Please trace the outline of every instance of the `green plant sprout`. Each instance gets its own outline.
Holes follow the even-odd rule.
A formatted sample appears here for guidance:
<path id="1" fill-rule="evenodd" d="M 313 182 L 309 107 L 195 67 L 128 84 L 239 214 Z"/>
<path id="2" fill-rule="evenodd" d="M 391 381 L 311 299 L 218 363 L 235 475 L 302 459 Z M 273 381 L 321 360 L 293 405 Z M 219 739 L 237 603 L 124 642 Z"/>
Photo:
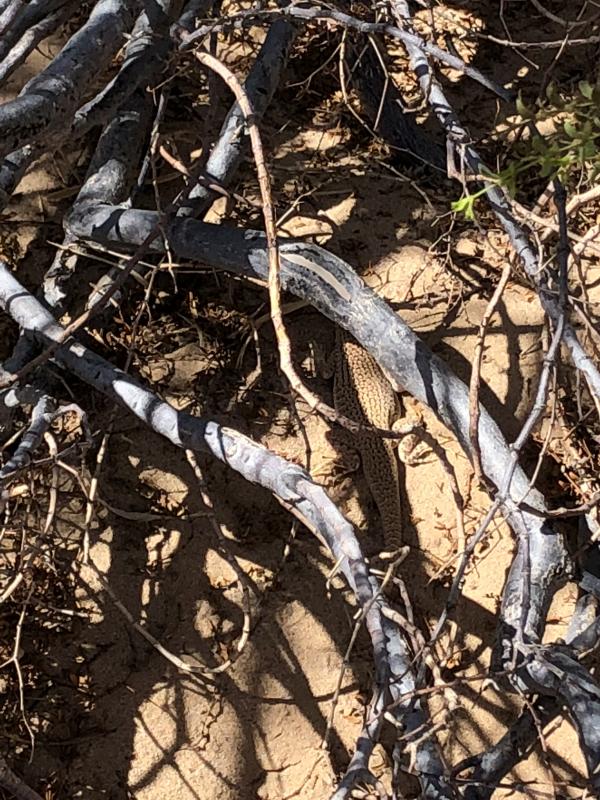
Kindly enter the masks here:
<path id="1" fill-rule="evenodd" d="M 549 181 L 559 177 L 564 183 L 574 171 L 578 169 L 585 183 L 592 182 L 600 172 L 600 151 L 597 143 L 600 138 L 600 86 L 592 86 L 588 81 L 579 81 L 577 94 L 568 99 L 563 97 L 553 83 L 548 85 L 544 98 L 540 98 L 532 105 L 527 105 L 520 94 L 516 102 L 516 109 L 521 119 L 507 130 L 527 129 L 531 132 L 528 138 L 517 143 L 514 148 L 515 157 L 499 172 L 487 172 L 482 178 L 487 184 L 476 192 L 465 194 L 458 200 L 451 203 L 451 211 L 463 214 L 467 220 L 475 220 L 475 205 L 478 199 L 487 192 L 492 185 L 502 186 L 512 198 L 516 195 L 520 180 L 525 173 L 534 174 Z M 555 130 L 545 135 L 539 133 L 537 124 L 551 119 L 555 125 Z"/>

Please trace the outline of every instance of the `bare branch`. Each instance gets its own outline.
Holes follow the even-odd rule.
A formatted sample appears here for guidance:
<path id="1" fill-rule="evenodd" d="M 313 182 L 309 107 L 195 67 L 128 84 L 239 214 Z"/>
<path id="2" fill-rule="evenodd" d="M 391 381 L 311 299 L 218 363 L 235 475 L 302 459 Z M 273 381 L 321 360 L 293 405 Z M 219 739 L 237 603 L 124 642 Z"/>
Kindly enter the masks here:
<path id="1" fill-rule="evenodd" d="M 492 80 L 483 75 L 479 70 L 467 64 L 460 58 L 428 42 L 424 42 L 414 34 L 401 27 L 397 27 L 384 23 L 370 23 L 333 9 L 316 7 L 308 8 L 295 5 L 280 6 L 277 10 L 243 12 L 228 18 L 222 26 L 217 22 L 201 27 L 191 34 L 178 30 L 182 49 L 187 49 L 212 31 L 228 28 L 241 27 L 252 23 L 263 16 L 284 14 L 300 20 L 329 20 L 334 23 L 364 33 L 387 35 L 402 42 L 406 45 L 413 44 L 423 48 L 424 52 L 448 66 L 461 72 L 478 82 L 503 99 L 508 100 L 512 98 L 512 94 Z"/>
<path id="2" fill-rule="evenodd" d="M 70 119 L 84 93 L 96 77 L 99 71 L 105 67 L 123 44 L 123 35 L 133 22 L 137 2 L 128 3 L 123 0 L 99 0 L 88 20 L 70 40 L 44 71 L 32 78 L 19 97 L 0 106 L 0 155 L 4 155 L 30 143 L 38 143 L 52 133 L 56 131 Z"/>
<path id="3" fill-rule="evenodd" d="M 24 781 L 15 774 L 9 767 L 4 759 L 0 755 L 0 786 L 18 800 L 42 800 L 41 796 L 24 783 Z"/>
<path id="4" fill-rule="evenodd" d="M 57 343 L 56 359 L 67 369 L 133 413 L 153 430 L 180 448 L 209 453 L 238 472 L 249 481 L 265 487 L 306 524 L 327 546 L 340 565 L 364 612 L 367 627 L 373 642 L 379 692 L 396 702 L 395 713 L 409 731 L 421 728 L 427 722 L 422 710 L 413 700 L 402 701 L 402 694 L 407 693 L 411 698 L 415 685 L 411 667 L 411 655 L 396 626 L 382 614 L 383 600 L 380 596 L 377 582 L 369 574 L 353 530 L 320 486 L 313 481 L 305 470 L 284 460 L 232 429 L 223 427 L 213 420 L 198 418 L 177 410 L 140 385 L 136 380 L 73 340 L 65 341 L 64 331 L 51 316 L 16 280 L 4 264 L 0 261 L 0 306 L 24 329 L 45 340 Z M 427 737 L 417 748 L 419 770 L 423 769 L 422 781 L 428 797 L 444 799 L 453 796 L 443 777 L 444 770 L 433 740 Z"/>
<path id="5" fill-rule="evenodd" d="M 470 136 L 458 119 L 428 61 L 426 44 L 421 37 L 415 36 L 416 41 L 405 41 L 412 69 L 419 81 L 423 93 L 437 117 L 456 153 L 473 175 L 482 176 L 490 172 L 472 145 Z M 560 318 L 561 313 L 554 293 L 549 290 L 547 277 L 540 268 L 537 257 L 523 228 L 518 225 L 511 210 L 509 201 L 501 188 L 484 180 L 487 191 L 485 195 L 494 213 L 507 234 L 515 251 L 537 291 L 543 308 L 556 326 Z M 564 332 L 564 340 L 570 351 L 574 365 L 585 375 L 591 390 L 600 400 L 600 372 L 580 343 L 573 327 L 567 321 Z M 394 15 L 400 24 L 411 25 L 411 14 L 406 0 L 390 0 Z"/>
<path id="6" fill-rule="evenodd" d="M 66 19 L 72 10 L 67 4 L 45 17 L 35 24 L 28 28 L 5 56 L 0 63 L 0 84 L 4 82 L 26 59 L 42 40 L 55 31 Z"/>
<path id="7" fill-rule="evenodd" d="M 251 104 L 254 123 L 259 121 L 267 108 L 278 85 L 287 60 L 288 54 L 297 32 L 294 25 L 284 20 L 276 20 L 270 27 L 266 38 L 244 84 L 244 90 Z M 242 158 L 247 139 L 245 116 L 236 99 L 223 124 L 218 139 L 213 148 L 204 170 L 209 179 L 221 184 L 227 184 L 238 167 Z M 187 202 L 183 203 L 178 211 L 179 216 L 202 216 L 217 195 L 201 182 L 190 190 Z"/>

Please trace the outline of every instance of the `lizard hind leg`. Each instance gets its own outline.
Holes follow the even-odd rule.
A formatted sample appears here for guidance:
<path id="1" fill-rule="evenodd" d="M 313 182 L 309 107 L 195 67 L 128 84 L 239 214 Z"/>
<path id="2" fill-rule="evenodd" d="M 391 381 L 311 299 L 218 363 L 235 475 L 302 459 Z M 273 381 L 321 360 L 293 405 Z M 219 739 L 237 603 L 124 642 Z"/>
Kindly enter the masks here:
<path id="1" fill-rule="evenodd" d="M 349 448 L 342 456 L 339 452 L 321 459 L 319 464 L 316 468 L 312 470 L 312 477 L 320 481 L 325 485 L 331 485 L 338 482 L 359 470 L 360 466 L 360 458 L 357 452 Z"/>
<path id="2" fill-rule="evenodd" d="M 334 453 L 329 453 L 320 459 L 311 472 L 313 477 L 325 486 L 332 499 L 352 524 L 360 537 L 362 549 L 369 541 L 362 536 L 368 531 L 368 519 L 365 513 L 363 492 L 359 490 L 353 474 L 359 471 L 361 460 L 358 451 L 348 444 L 340 447 L 336 437 Z"/>
<path id="3" fill-rule="evenodd" d="M 312 476 L 327 486 L 333 486 L 338 485 L 346 478 L 359 470 L 361 465 L 361 458 L 352 441 L 352 436 L 342 429 L 334 428 L 326 436 L 329 444 L 315 469 L 311 470 Z"/>

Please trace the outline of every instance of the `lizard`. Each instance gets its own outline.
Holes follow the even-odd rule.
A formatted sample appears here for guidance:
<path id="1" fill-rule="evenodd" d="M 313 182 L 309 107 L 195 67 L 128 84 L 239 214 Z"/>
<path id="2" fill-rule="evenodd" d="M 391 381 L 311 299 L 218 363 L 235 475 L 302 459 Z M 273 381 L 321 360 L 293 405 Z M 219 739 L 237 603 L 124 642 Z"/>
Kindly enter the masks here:
<path id="1" fill-rule="evenodd" d="M 400 422 L 401 412 L 399 399 L 393 387 L 376 361 L 350 334 L 336 326 L 336 343 L 331 357 L 323 365 L 325 372 L 334 377 L 334 408 L 342 415 L 357 422 L 410 435 L 414 427 Z M 374 432 L 360 431 L 353 442 L 358 449 L 369 488 L 378 508 L 382 521 L 385 549 L 379 556 L 388 559 L 398 555 L 402 547 L 402 513 L 398 457 L 394 443 Z M 286 247 L 280 252 L 284 259 L 313 272 L 334 290 L 343 301 L 351 302 L 352 296 L 348 288 L 322 264 Z M 413 444 L 402 459 L 407 463 L 415 463 L 407 457 L 414 448 Z M 416 437 L 408 436 L 408 442 Z"/>
<path id="2" fill-rule="evenodd" d="M 341 329 L 336 327 L 336 341 L 331 364 L 334 380 L 334 406 L 338 412 L 355 421 L 381 428 L 402 431 L 406 427 L 400 422 L 401 410 L 398 396 L 374 358 L 361 347 L 352 336 Z M 402 512 L 398 458 L 394 441 L 368 431 L 360 431 L 352 442 L 359 452 L 367 484 L 378 508 L 382 521 L 385 551 L 379 555 L 383 558 L 393 558 L 402 547 Z"/>

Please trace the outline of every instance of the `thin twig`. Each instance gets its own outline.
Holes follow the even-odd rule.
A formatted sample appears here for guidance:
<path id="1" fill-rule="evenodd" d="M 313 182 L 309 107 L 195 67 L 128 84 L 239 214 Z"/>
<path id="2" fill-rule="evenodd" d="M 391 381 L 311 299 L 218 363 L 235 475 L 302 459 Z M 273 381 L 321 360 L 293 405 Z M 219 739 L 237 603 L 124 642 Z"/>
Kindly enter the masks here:
<path id="1" fill-rule="evenodd" d="M 481 375 L 481 368 L 483 352 L 488 326 L 508 282 L 511 272 L 511 264 L 508 260 L 503 269 L 500 280 L 484 312 L 480 325 L 473 360 L 469 389 L 469 411 L 470 415 L 469 436 L 472 449 L 472 456 L 473 466 L 477 480 L 481 483 L 483 479 L 483 474 L 481 464 L 481 453 L 478 434 L 480 413 L 479 408 L 479 390 Z"/>
<path id="2" fill-rule="evenodd" d="M 275 15 L 287 15 L 299 20 L 325 20 L 346 28 L 350 28 L 365 34 L 379 34 L 386 35 L 406 43 L 416 44 L 420 39 L 415 34 L 396 26 L 385 23 L 373 23 L 362 20 L 332 8 L 316 7 L 306 7 L 293 4 L 275 9 L 258 10 L 254 9 L 230 15 L 227 19 L 216 20 L 190 34 L 180 28 L 178 32 L 181 43 L 181 49 L 187 49 L 211 32 L 243 27 L 258 19 Z M 419 43 L 425 52 L 445 65 L 462 73 L 481 84 L 506 101 L 512 99 L 512 93 L 480 72 L 477 68 L 465 63 L 462 59 L 429 42 Z"/>

